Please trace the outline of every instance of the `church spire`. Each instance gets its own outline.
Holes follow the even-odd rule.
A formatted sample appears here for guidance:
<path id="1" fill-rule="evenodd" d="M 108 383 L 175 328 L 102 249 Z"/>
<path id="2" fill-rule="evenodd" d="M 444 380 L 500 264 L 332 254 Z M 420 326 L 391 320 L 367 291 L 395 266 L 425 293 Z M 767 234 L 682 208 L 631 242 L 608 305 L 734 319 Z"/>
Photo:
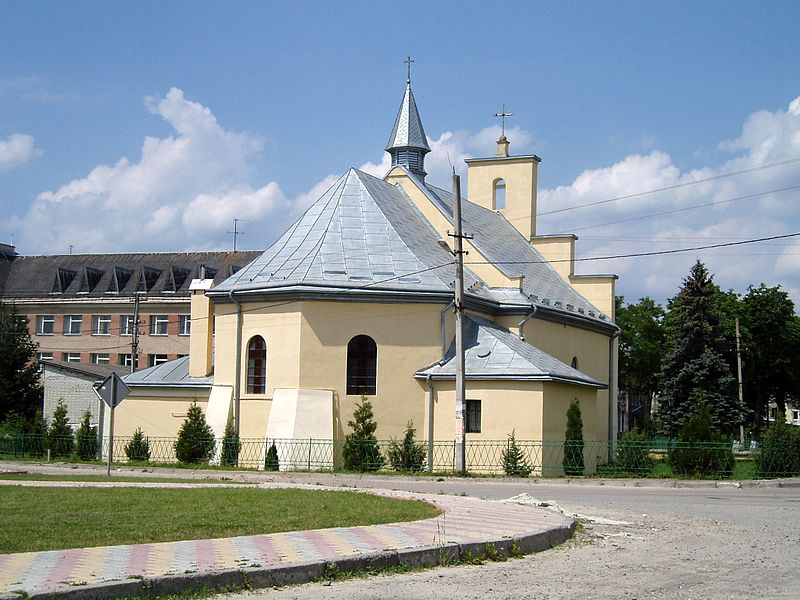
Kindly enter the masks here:
<path id="1" fill-rule="evenodd" d="M 411 172 L 424 178 L 426 174 L 424 168 L 424 157 L 430 150 L 411 88 L 410 79 L 410 65 L 412 61 L 410 57 L 407 61 L 409 67 L 406 91 L 395 121 L 394 127 L 385 150 L 389 152 L 392 158 L 392 166 L 404 166 Z"/>

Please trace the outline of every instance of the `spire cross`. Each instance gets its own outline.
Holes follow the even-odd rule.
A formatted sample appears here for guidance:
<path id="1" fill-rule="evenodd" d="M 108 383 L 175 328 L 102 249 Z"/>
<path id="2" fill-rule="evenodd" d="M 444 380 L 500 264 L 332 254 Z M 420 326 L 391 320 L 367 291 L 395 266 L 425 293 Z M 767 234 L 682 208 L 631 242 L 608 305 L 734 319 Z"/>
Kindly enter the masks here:
<path id="1" fill-rule="evenodd" d="M 513 116 L 513 113 L 506 113 L 505 106 L 505 102 L 503 105 L 502 112 L 500 113 L 496 113 L 495 116 L 497 117 L 501 117 L 502 119 L 502 134 L 504 137 L 505 122 L 505 118 L 508 117 Z"/>
<path id="2" fill-rule="evenodd" d="M 415 62 L 409 55 L 407 59 L 408 60 L 402 61 L 408 65 L 407 83 L 410 84 L 410 75 L 411 63 Z"/>

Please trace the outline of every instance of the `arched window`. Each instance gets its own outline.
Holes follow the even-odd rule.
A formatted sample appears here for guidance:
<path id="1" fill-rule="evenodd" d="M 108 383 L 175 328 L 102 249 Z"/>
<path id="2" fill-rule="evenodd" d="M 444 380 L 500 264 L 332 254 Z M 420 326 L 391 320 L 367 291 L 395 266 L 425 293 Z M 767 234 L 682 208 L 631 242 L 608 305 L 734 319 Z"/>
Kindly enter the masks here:
<path id="1" fill-rule="evenodd" d="M 250 341 L 248 345 L 247 360 L 247 394 L 264 394 L 266 389 L 266 370 L 267 348 L 264 339 L 260 336 L 255 336 Z"/>
<path id="2" fill-rule="evenodd" d="M 347 395 L 354 395 L 362 394 L 369 395 L 376 395 L 377 356 L 377 347 L 375 342 L 371 337 L 364 335 L 358 335 L 350 340 L 347 347 Z"/>
<path id="3" fill-rule="evenodd" d="M 571 363 L 571 366 L 572 368 L 577 370 L 578 368 L 578 360 L 576 356 L 573 356 Z"/>
<path id="4" fill-rule="evenodd" d="M 502 179 L 497 179 L 493 185 L 493 202 L 494 210 L 502 210 L 506 208 L 506 182 Z"/>

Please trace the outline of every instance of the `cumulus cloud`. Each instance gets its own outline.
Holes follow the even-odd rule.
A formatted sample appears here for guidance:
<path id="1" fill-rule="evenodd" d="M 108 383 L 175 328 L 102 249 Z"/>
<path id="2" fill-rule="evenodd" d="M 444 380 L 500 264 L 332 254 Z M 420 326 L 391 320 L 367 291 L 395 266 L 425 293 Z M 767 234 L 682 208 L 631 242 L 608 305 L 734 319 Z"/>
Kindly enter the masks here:
<path id="1" fill-rule="evenodd" d="M 15 133 L 10 135 L 5 139 L 0 139 L 0 172 L 5 171 L 9 171 L 29 161 L 35 157 L 40 155 L 41 151 L 35 148 L 35 141 L 31 135 Z"/>
<path id="2" fill-rule="evenodd" d="M 785 110 L 755 112 L 747 119 L 738 138 L 721 142 L 717 148 L 730 156 L 719 165 L 682 172 L 667 153 L 655 149 L 646 154 L 633 154 L 611 166 L 582 172 L 570 185 L 539 191 L 539 234 L 574 232 L 581 237 L 578 253 L 585 257 L 628 254 L 711 245 L 800 231 L 796 207 L 800 184 L 796 175 L 800 156 L 800 97 Z M 645 295 L 662 300 L 673 295 L 696 258 L 705 261 L 721 287 L 742 292 L 751 284 L 781 285 L 791 293 L 800 290 L 800 245 L 791 240 L 704 250 L 657 257 L 633 258 L 581 263 L 580 272 L 602 271 L 619 273 L 618 291 L 632 300 Z M 663 190 L 653 193 L 639 194 L 651 190 Z"/>

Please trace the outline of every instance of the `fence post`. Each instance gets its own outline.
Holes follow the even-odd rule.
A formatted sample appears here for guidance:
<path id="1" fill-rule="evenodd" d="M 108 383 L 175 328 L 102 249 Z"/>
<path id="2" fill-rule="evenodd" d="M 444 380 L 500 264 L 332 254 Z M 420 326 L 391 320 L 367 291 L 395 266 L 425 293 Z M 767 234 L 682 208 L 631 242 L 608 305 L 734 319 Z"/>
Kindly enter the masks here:
<path id="1" fill-rule="evenodd" d="M 311 470 L 310 466 L 311 464 L 312 442 L 313 438 L 309 438 L 308 454 L 307 465 L 307 470 Z"/>

